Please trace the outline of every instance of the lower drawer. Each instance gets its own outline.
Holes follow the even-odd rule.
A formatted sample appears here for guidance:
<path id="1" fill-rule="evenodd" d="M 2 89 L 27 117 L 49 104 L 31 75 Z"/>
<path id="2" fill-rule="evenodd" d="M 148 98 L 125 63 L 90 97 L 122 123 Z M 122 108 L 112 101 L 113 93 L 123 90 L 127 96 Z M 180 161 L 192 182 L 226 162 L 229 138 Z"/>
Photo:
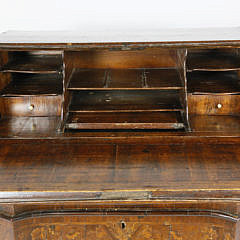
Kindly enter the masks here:
<path id="1" fill-rule="evenodd" d="M 96 215 L 64 214 L 60 215 L 30 216 L 26 218 L 15 220 L 9 223 L 8 221 L 2 219 L 2 232 L 1 239 L 11 240 L 15 238 L 17 240 L 74 240 L 139 240 L 143 239 L 160 240 L 182 240 L 197 239 L 226 240 L 231 240 L 236 239 L 236 222 L 231 218 L 226 217 L 200 214 L 196 215 L 185 215 L 181 212 L 177 214 L 162 214 L 160 215 L 156 214 L 147 216 L 142 214 L 140 215 Z M 7 224 L 12 224 L 10 230 L 6 232 Z"/>

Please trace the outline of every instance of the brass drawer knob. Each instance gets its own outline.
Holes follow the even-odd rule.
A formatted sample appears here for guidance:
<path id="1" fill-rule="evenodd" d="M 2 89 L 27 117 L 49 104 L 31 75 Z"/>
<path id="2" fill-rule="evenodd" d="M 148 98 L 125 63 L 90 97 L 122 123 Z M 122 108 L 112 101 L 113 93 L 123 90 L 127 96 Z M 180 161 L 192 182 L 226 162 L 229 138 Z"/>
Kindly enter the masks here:
<path id="1" fill-rule="evenodd" d="M 28 106 L 28 108 L 31 112 L 34 108 L 34 105 L 32 104 Z"/>

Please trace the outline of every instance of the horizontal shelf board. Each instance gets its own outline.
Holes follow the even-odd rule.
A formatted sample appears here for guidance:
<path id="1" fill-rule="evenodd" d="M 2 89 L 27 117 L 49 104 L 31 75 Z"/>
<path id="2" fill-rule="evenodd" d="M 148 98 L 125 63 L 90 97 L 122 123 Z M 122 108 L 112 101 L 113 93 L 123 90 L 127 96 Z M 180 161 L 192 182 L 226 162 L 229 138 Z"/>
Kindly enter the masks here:
<path id="1" fill-rule="evenodd" d="M 12 81 L 0 92 L 0 96 L 4 97 L 21 96 L 45 95 L 57 95 L 62 94 L 62 74 L 54 73 L 56 74 L 32 74 L 14 73 L 16 74 L 12 74 Z"/>
<path id="2" fill-rule="evenodd" d="M 70 113 L 69 117 L 66 124 L 66 129 L 180 129 L 184 128 L 184 124 L 182 123 L 181 116 L 181 112 L 141 112 L 143 113 L 136 112 L 126 113 L 122 112 L 116 113 L 102 113 L 96 112 L 98 113 Z"/>
<path id="3" fill-rule="evenodd" d="M 50 73 L 61 72 L 63 63 L 62 56 L 60 55 L 43 55 L 45 54 L 40 55 L 20 54 L 17 56 L 11 61 L 2 67 L 1 72 L 10 72 L 29 73 Z"/>
<path id="4" fill-rule="evenodd" d="M 73 93 L 72 101 L 69 110 L 71 112 L 94 112 L 98 111 L 102 112 L 104 111 L 113 112 L 124 111 L 128 112 L 137 111 L 177 111 L 182 109 L 180 102 L 180 94 L 178 91 L 168 90 L 137 91 L 136 90 L 128 91 L 121 90 L 111 91 L 107 90 L 103 91 L 79 91 Z"/>
<path id="5" fill-rule="evenodd" d="M 187 67 L 188 71 L 222 71 L 239 70 L 240 68 L 240 58 L 237 54 L 230 52 L 224 52 L 220 50 L 202 50 L 198 52 L 191 52 L 188 54 L 187 61 Z"/>
<path id="6" fill-rule="evenodd" d="M 178 73 L 176 69 L 113 69 L 109 70 L 99 69 L 74 69 L 70 82 L 68 89 L 71 90 L 85 90 L 89 89 L 96 90 L 112 90 L 119 89 L 123 90 L 144 89 L 181 89 L 182 87 L 180 78 Z"/>
<path id="7" fill-rule="evenodd" d="M 233 71 L 229 72 L 228 71 L 226 72 L 190 72 L 187 74 L 188 84 L 188 91 L 189 93 L 198 94 L 236 94 L 240 93 L 240 80 L 237 71 Z"/>

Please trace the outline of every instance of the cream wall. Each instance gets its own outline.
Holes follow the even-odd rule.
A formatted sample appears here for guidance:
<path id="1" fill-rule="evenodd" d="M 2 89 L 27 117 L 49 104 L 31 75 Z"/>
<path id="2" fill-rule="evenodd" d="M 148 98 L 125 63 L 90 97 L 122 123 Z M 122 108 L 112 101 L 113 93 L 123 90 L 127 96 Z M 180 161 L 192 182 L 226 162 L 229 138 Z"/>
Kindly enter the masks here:
<path id="1" fill-rule="evenodd" d="M 44 0 L 0 0 L 1 5 L 0 24 L 0 32 L 8 30 L 63 30 L 67 29 L 72 30 L 87 29 L 90 31 L 97 29 L 127 29 L 148 28 L 152 29 L 156 28 L 197 27 L 215 27 L 240 26 L 240 0 L 203 0 L 199 1 L 189 0 L 157 0 L 123 0 L 119 1 L 109 0 Z"/>

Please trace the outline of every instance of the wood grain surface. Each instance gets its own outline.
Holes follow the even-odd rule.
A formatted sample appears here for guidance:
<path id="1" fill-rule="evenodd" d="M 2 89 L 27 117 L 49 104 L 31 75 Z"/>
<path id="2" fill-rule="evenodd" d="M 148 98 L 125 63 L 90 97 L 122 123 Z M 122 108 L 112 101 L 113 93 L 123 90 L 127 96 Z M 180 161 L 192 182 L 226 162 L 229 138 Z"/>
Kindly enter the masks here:
<path id="1" fill-rule="evenodd" d="M 37 144 L 5 144 L 1 145 L 0 181 L 1 191 L 0 199 L 7 200 L 18 198 L 32 199 L 35 194 L 47 198 L 56 195 L 57 198 L 62 198 L 66 194 L 76 192 L 75 197 L 82 192 L 91 194 L 95 191 L 91 198 L 101 199 L 116 198 L 121 197 L 116 193 L 111 196 L 111 192 L 118 191 L 129 191 L 130 197 L 133 190 L 132 197 L 149 198 L 148 191 L 173 191 L 178 196 L 179 191 L 189 191 L 190 195 L 196 191 L 202 191 L 203 196 L 210 197 L 209 191 L 225 190 L 234 192 L 239 195 L 240 184 L 239 165 L 239 150 L 238 145 L 230 144 L 202 145 L 204 144 L 156 145 L 118 145 L 58 144 L 42 144 L 38 142 Z M 105 195 L 100 194 L 106 191 Z M 144 190 L 147 194 L 145 197 Z"/>
<path id="2" fill-rule="evenodd" d="M 231 29 L 194 30 L 158 31 L 149 35 L 145 33 L 105 34 L 66 34 L 60 38 L 60 33 L 28 33 L 23 34 L 5 33 L 0 35 L 0 114 L 0 240 L 90 240 L 95 239 L 132 240 L 137 239 L 168 240 L 240 240 L 240 149 L 239 62 L 240 50 L 239 29 Z"/>

